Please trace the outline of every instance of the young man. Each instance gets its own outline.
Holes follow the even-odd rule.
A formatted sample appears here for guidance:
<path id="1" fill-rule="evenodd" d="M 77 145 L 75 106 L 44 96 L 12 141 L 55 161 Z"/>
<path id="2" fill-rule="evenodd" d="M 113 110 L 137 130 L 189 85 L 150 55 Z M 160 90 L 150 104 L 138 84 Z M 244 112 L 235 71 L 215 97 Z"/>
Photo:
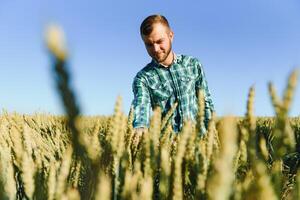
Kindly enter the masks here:
<path id="1" fill-rule="evenodd" d="M 150 110 L 156 106 L 160 106 L 162 111 L 162 117 L 166 114 L 176 101 L 178 105 L 171 119 L 174 131 L 177 132 L 181 130 L 184 120 L 190 119 L 195 121 L 197 112 L 197 99 L 198 91 L 202 90 L 204 94 L 205 104 L 205 124 L 206 128 L 212 112 L 214 108 L 210 95 L 202 66 L 197 59 L 190 56 L 175 54 L 172 50 L 172 45 L 174 34 L 170 27 L 166 18 L 161 15 L 151 15 L 144 20 L 140 27 L 140 33 L 145 45 L 147 52 L 153 60 L 138 72 L 133 81 L 133 87 L 134 99 L 132 104 L 134 109 L 134 117 L 133 126 L 137 135 L 141 136 L 144 130 L 149 126 Z"/>

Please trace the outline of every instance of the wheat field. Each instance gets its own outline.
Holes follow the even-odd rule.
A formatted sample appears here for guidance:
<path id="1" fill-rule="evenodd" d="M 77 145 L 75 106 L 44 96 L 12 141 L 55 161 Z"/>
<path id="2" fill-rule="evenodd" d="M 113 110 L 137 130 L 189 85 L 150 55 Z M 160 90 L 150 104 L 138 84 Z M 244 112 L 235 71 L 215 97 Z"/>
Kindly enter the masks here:
<path id="1" fill-rule="evenodd" d="M 298 171 L 300 156 L 299 152 L 300 118 L 292 118 L 288 116 L 297 81 L 297 71 L 291 72 L 283 97 L 279 97 L 273 85 L 269 83 L 269 95 L 276 115 L 270 118 L 256 117 L 254 105 L 255 97 L 255 87 L 250 87 L 248 101 L 244 103 L 247 110 L 244 117 L 217 117 L 214 113 L 205 136 L 197 134 L 203 124 L 204 110 L 204 100 L 201 94 L 198 98 L 198 104 L 199 110 L 196 123 L 185 121 L 183 130 L 179 134 L 173 133 L 169 119 L 172 114 L 172 110 L 163 118 L 159 107 L 153 111 L 149 128 L 143 135 L 139 143 L 133 142 L 135 137 L 132 125 L 132 111 L 128 114 L 123 112 L 121 96 L 117 98 L 113 116 L 88 117 L 80 115 L 80 108 L 76 102 L 76 96 L 69 83 L 70 76 L 65 65 L 67 58 L 67 51 L 62 45 L 61 32 L 56 28 L 50 28 L 47 37 L 47 42 L 53 61 L 53 71 L 58 92 L 65 109 L 66 116 L 56 116 L 44 114 L 24 115 L 2 111 L 0 122 L 0 199 L 113 199 L 175 199 L 206 199 L 219 200 L 223 199 L 244 200 L 261 199 L 265 200 L 282 199 L 300 199 L 300 175 Z"/>

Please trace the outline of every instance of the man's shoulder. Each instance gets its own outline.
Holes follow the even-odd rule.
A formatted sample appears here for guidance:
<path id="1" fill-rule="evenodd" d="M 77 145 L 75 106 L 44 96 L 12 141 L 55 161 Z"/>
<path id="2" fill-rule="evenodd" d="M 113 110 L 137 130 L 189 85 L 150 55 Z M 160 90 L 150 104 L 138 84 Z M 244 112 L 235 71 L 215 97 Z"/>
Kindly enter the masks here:
<path id="1" fill-rule="evenodd" d="M 153 67 L 151 63 L 151 62 L 149 63 L 145 66 L 139 71 L 137 73 L 135 77 L 135 79 L 138 78 L 145 78 L 150 75 L 151 77 L 151 75 L 154 71 Z"/>
<path id="2" fill-rule="evenodd" d="M 199 59 L 195 57 L 190 55 L 180 54 L 176 54 L 176 56 L 177 62 L 183 65 L 195 65 L 199 63 Z"/>
<path id="3" fill-rule="evenodd" d="M 201 73 L 202 69 L 202 65 L 198 58 L 195 57 L 190 55 L 177 55 L 177 62 L 180 66 L 180 70 L 185 72 L 187 75 L 192 76 L 199 76 Z M 183 69 L 185 70 L 182 70 Z"/>

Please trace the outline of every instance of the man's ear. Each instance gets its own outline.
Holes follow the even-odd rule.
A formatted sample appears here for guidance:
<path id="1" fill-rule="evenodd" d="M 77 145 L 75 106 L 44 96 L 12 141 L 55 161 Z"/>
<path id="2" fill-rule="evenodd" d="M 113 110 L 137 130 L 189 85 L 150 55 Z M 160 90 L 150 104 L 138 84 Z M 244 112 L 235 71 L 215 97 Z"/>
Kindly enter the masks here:
<path id="1" fill-rule="evenodd" d="M 174 34 L 174 33 L 171 29 L 169 32 L 169 37 L 171 41 L 172 42 L 173 42 Z"/>

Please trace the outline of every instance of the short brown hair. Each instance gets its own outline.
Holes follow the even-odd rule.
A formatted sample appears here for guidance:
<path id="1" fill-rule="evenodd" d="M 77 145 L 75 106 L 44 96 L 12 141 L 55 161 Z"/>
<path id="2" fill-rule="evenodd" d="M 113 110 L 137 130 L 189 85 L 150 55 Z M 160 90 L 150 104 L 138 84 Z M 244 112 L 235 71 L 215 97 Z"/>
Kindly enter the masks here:
<path id="1" fill-rule="evenodd" d="M 151 33 L 153 29 L 153 24 L 158 23 L 162 23 L 160 24 L 164 25 L 170 29 L 170 27 L 168 21 L 163 15 L 155 14 L 156 15 L 151 15 L 144 19 L 142 23 L 141 22 L 140 30 L 140 34 L 143 35 L 147 36 L 147 35 L 151 34 Z"/>

